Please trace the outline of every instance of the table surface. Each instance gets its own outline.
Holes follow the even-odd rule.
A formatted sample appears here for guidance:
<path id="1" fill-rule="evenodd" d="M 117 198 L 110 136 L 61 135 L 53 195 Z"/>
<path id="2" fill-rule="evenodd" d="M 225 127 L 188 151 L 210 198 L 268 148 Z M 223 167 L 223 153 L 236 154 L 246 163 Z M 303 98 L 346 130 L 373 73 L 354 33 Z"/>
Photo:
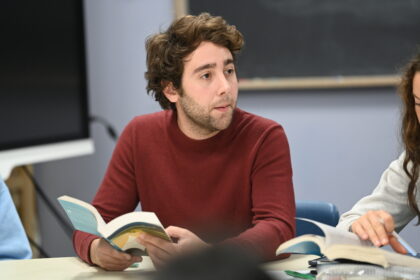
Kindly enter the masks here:
<path id="1" fill-rule="evenodd" d="M 153 273 L 154 269 L 153 265 L 148 257 L 143 257 L 143 261 L 139 263 L 137 268 L 129 268 L 125 271 L 115 272 L 106 271 L 98 267 L 90 266 L 79 259 L 75 257 L 64 257 L 60 258 L 47 258 L 24 260 L 18 260 L 0 261 L 0 279 L 20 279 L 24 280 L 51 279 L 58 280 L 99 279 L 111 280 L 118 279 L 135 279 L 139 280 L 146 279 Z M 271 272 L 285 270 L 302 270 L 307 268 L 308 260 L 316 258 L 316 256 L 293 255 L 286 259 L 269 263 L 263 265 L 264 269 Z"/>

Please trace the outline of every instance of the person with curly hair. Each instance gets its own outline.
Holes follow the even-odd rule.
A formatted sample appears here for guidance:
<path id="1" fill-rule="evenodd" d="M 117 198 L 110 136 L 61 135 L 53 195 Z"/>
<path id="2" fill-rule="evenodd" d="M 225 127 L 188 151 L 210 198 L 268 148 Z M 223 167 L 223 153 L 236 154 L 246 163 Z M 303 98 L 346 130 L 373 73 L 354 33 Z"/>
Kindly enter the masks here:
<path id="1" fill-rule="evenodd" d="M 275 252 L 278 245 L 295 235 L 295 210 L 291 163 L 288 142 L 283 129 L 278 123 L 244 111 L 237 107 L 238 81 L 236 74 L 236 58 L 244 43 L 242 34 L 222 18 L 203 13 L 197 16 L 188 15 L 174 21 L 167 30 L 148 38 L 146 43 L 147 57 L 147 92 L 152 95 L 164 110 L 156 113 L 136 117 L 125 128 L 118 142 L 102 183 L 93 201 L 106 222 L 125 213 L 133 211 L 139 203 L 143 211 L 155 212 L 174 243 L 147 234 L 141 235 L 137 241 L 145 246 L 148 254 L 156 267 L 160 267 L 174 256 L 218 244 L 234 244 L 265 260 L 276 259 Z M 122 270 L 142 258 L 117 251 L 97 236 L 81 232 L 74 232 L 74 246 L 77 254 L 85 261 L 108 270 Z"/>
<path id="2" fill-rule="evenodd" d="M 420 55 L 419 52 L 406 66 L 400 85 L 399 90 L 403 105 L 402 127 L 401 132 L 405 150 L 384 172 L 377 187 L 372 194 L 363 198 L 354 205 L 352 209 L 341 216 L 338 227 L 355 232 L 362 240 L 369 240 L 376 246 L 390 245 L 396 251 L 404 254 L 408 252 L 392 234 L 394 230 L 398 232 L 404 228 L 415 216 L 419 219 L 417 224 L 420 224 L 420 213 L 419 209 L 420 199 L 419 187 L 420 183 L 419 177 L 420 157 Z"/>

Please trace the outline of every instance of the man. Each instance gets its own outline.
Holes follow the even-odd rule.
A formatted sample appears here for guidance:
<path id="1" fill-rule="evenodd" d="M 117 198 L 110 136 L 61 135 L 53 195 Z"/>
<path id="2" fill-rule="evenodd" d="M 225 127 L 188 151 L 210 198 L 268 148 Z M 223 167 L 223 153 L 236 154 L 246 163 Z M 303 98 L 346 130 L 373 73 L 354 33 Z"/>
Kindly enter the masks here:
<path id="1" fill-rule="evenodd" d="M 30 259 L 32 255 L 32 252 L 27 238 L 14 204 L 9 191 L 4 181 L 0 178 L 0 260 L 26 259 Z"/>
<path id="2" fill-rule="evenodd" d="M 187 16 L 177 20 L 164 32 L 151 37 L 147 41 L 147 88 L 159 102 L 164 111 L 135 118 L 126 127 L 116 147 L 104 179 L 93 202 L 106 221 L 133 210 L 141 201 L 142 210 L 155 212 L 171 237 L 177 242 L 171 243 L 146 234 L 137 240 L 145 246 L 149 255 L 156 266 L 161 266 L 173 255 L 222 242 L 238 245 L 267 260 L 275 258 L 275 251 L 278 245 L 294 236 L 294 220 L 295 210 L 289 147 L 282 127 L 273 121 L 256 116 L 236 108 L 238 89 L 235 65 L 235 56 L 243 44 L 242 34 L 233 26 L 229 25 L 220 17 L 213 17 L 206 13 L 196 16 Z M 95 236 L 76 231 L 74 238 L 75 250 L 84 261 L 111 270 L 122 270 L 141 258 L 118 252 L 104 241 Z"/>

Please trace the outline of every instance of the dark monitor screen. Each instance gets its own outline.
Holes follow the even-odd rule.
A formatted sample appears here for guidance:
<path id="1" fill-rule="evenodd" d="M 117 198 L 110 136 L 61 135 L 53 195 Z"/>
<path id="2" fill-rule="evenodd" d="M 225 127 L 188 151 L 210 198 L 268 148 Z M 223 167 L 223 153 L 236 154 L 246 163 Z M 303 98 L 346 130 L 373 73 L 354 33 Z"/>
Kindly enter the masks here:
<path id="1" fill-rule="evenodd" d="M 87 92 L 84 44 L 83 1 L 79 0 L 2 0 L 0 4 L 0 126 L 1 130 L 0 143 L 0 151 L 30 146 L 80 139 L 89 138 Z"/>

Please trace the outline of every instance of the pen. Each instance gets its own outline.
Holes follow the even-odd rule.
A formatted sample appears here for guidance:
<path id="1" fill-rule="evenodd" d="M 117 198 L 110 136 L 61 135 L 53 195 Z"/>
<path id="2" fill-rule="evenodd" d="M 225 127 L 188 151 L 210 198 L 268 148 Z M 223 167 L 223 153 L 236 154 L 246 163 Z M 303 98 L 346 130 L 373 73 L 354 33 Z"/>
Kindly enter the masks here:
<path id="1" fill-rule="evenodd" d="M 393 230 L 392 234 L 402 246 L 406 249 L 409 254 L 415 257 L 417 256 L 417 252 L 399 235 L 394 231 Z M 380 223 L 384 224 L 384 222 L 382 218 L 380 218 L 379 221 Z"/>
<path id="2" fill-rule="evenodd" d="M 284 272 L 289 275 L 296 278 L 305 279 L 314 280 L 316 279 L 315 275 L 303 273 L 301 273 L 296 271 L 286 270 Z"/>
<path id="3" fill-rule="evenodd" d="M 404 239 L 394 231 L 393 230 L 392 234 L 399 242 L 408 252 L 410 254 L 413 256 L 417 256 L 417 253 Z"/>

